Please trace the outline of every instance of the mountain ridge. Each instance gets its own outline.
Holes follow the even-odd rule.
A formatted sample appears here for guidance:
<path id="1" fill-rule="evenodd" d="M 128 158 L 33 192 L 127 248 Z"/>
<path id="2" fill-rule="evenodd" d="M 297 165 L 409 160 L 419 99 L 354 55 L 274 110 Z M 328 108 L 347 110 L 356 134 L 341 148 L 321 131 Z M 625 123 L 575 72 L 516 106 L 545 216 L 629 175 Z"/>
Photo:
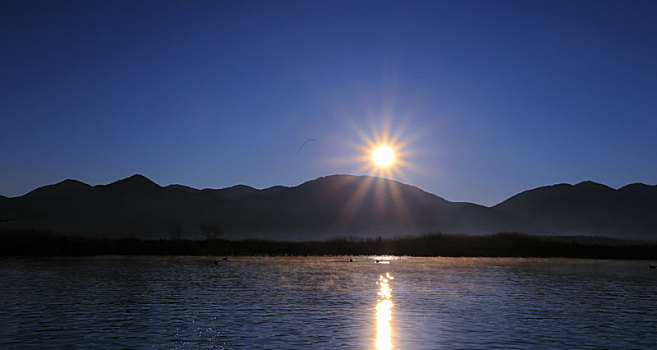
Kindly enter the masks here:
<path id="1" fill-rule="evenodd" d="M 563 184 L 540 187 L 519 193 L 492 207 L 501 211 L 513 214 L 536 223 L 541 228 L 535 233 L 548 234 L 576 234 L 613 236 L 621 232 L 636 238 L 656 237 L 657 219 L 653 214 L 657 209 L 657 187 L 638 183 L 630 184 L 617 189 L 590 181 L 585 181 L 574 185 Z"/>
<path id="2" fill-rule="evenodd" d="M 68 179 L 55 184 L 40 187 L 22 196 L 0 199 L 0 217 L 11 219 L 0 228 L 33 228 L 59 231 L 78 235 L 115 237 L 132 236 L 143 238 L 202 238 L 204 225 L 222 224 L 230 238 L 261 238 L 307 240 L 349 236 L 370 237 L 439 232 L 481 234 L 501 232 L 519 232 L 548 235 L 575 234 L 606 236 L 616 238 L 655 239 L 657 223 L 652 214 L 657 208 L 657 186 L 634 183 L 616 189 L 591 181 L 583 181 L 575 185 L 561 184 L 540 187 L 521 192 L 491 207 L 467 202 L 452 202 L 415 186 L 384 178 L 340 174 L 323 176 L 291 187 L 275 186 L 261 189 L 240 185 L 217 189 L 199 189 L 182 185 L 161 186 L 142 175 L 136 174 L 109 184 L 92 186 L 76 180 Z"/>
<path id="3" fill-rule="evenodd" d="M 375 176 L 363 175 L 336 174 L 321 176 L 315 179 L 309 180 L 295 186 L 290 186 L 276 185 L 259 189 L 249 185 L 243 184 L 238 184 L 226 187 L 218 188 L 196 188 L 191 186 L 180 184 L 172 184 L 164 186 L 158 184 L 142 174 L 136 173 L 131 176 L 114 181 L 108 184 L 91 185 L 79 180 L 69 178 L 53 184 L 40 186 L 22 195 L 12 197 L 0 194 L 0 198 L 14 199 L 22 197 L 39 190 L 53 187 L 69 183 L 73 183 L 82 185 L 88 188 L 103 187 L 107 187 L 127 182 L 138 182 L 147 183 L 165 189 L 169 189 L 194 192 L 209 191 L 217 191 L 226 190 L 238 187 L 244 187 L 252 189 L 256 191 L 265 191 L 277 188 L 292 188 L 304 185 L 304 184 L 332 177 L 338 177 L 343 176 L 365 178 L 372 178 Z M 657 191 L 657 185 L 650 185 L 639 182 L 630 183 L 620 187 L 616 188 L 590 180 L 584 180 L 575 184 L 563 183 L 541 186 L 531 189 L 525 190 L 511 196 L 499 203 L 488 206 L 476 203 L 463 201 L 449 201 L 452 203 L 467 203 L 490 208 L 497 206 L 512 198 L 527 192 L 548 188 L 561 187 L 573 187 L 593 185 L 601 186 L 614 191 L 624 191 L 638 188 Z M 443 198 L 435 194 L 424 190 L 416 186 L 385 178 L 379 178 L 386 180 L 394 181 L 400 184 L 408 186 L 437 197 Z"/>

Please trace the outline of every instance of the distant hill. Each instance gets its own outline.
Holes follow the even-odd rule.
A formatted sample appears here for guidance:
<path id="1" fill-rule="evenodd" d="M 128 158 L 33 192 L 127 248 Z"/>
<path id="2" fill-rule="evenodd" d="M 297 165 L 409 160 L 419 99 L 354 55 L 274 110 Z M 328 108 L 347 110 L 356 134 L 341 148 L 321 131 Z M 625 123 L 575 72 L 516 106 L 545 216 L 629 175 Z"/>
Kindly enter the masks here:
<path id="1" fill-rule="evenodd" d="M 536 225 L 536 233 L 547 234 L 565 234 L 592 235 L 638 239 L 657 239 L 657 186 L 650 186 L 642 184 L 631 184 L 617 190 L 594 182 L 586 181 L 576 185 L 562 184 L 542 187 L 520 193 L 493 207 L 503 212 L 520 217 Z"/>
<path id="2" fill-rule="evenodd" d="M 0 209 L 0 216 L 12 219 L 3 225 L 7 228 L 35 228 L 95 237 L 117 237 L 132 236 L 142 238 L 202 238 L 201 226 L 219 223 L 230 238 L 319 239 L 332 237 L 365 236 L 375 237 L 434 231 L 480 233 L 515 230 L 525 227 L 505 213 L 470 203 L 453 203 L 409 185 L 386 179 L 364 176 L 336 175 L 319 178 L 294 187 L 277 186 L 261 190 L 242 185 L 221 189 L 199 189 L 178 185 L 162 187 L 141 175 L 136 175 L 107 185 L 92 186 L 71 180 L 39 188 L 23 196 L 7 199 Z"/>
<path id="3" fill-rule="evenodd" d="M 172 185 L 165 187 L 165 189 L 181 191 L 189 193 L 212 193 L 220 196 L 225 199 L 231 199 L 235 200 L 254 195 L 257 196 L 266 196 L 287 188 L 283 186 L 275 186 L 261 190 L 245 185 L 236 185 L 231 187 L 220 189 L 205 189 L 201 190 L 182 185 Z"/>
<path id="4" fill-rule="evenodd" d="M 38 188 L 26 194 L 24 197 L 36 198 L 45 197 L 51 197 L 66 196 L 78 194 L 91 189 L 91 186 L 75 180 L 68 179 L 59 183 Z"/>
<path id="5" fill-rule="evenodd" d="M 243 185 L 220 189 L 197 189 L 181 185 L 160 186 L 140 174 L 110 184 L 91 186 L 75 180 L 66 180 L 56 184 L 42 187 L 20 197 L 0 199 L 0 228 L 42 229 L 77 235 L 95 237 L 180 238 L 204 238 L 202 227 L 221 225 L 229 238 L 265 238 L 281 240 L 312 240 L 336 237 L 373 237 L 438 232 L 481 234 L 512 232 L 605 236 L 626 239 L 656 239 L 657 235 L 653 229 L 657 224 L 653 214 L 657 208 L 657 186 L 633 184 L 618 190 L 590 182 L 574 185 L 555 185 L 524 192 L 490 208 L 471 203 L 451 202 L 415 187 L 391 180 L 367 176 L 335 175 L 323 177 L 292 187 L 276 186 L 265 189 L 257 189 Z"/>

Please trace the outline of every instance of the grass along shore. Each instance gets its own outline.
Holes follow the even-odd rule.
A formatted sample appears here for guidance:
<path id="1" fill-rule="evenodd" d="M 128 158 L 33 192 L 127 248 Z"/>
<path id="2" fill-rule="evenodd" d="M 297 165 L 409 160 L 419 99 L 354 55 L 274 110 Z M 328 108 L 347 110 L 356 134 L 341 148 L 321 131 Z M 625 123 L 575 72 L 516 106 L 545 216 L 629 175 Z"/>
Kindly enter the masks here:
<path id="1" fill-rule="evenodd" d="M 500 233 L 492 235 L 431 234 L 390 238 L 358 239 L 336 239 L 324 241 L 308 241 L 296 242 L 261 240 L 141 240 L 132 238 L 110 239 L 94 239 L 33 230 L 0 231 L 0 256 L 70 256 L 93 255 L 176 255 L 241 256 L 328 255 L 397 255 L 420 256 L 473 257 L 548 257 L 657 260 L 657 243 L 634 242 L 592 237 L 547 237 L 513 233 Z"/>

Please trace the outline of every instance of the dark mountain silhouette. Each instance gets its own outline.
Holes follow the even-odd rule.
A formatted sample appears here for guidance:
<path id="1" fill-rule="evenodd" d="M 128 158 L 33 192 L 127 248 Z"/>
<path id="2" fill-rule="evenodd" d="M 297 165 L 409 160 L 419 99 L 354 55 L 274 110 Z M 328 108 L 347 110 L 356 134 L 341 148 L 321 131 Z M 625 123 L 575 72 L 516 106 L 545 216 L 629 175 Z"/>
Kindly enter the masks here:
<path id="1" fill-rule="evenodd" d="M 414 187 L 390 180 L 364 176 L 334 175 L 310 181 L 293 188 L 279 189 L 274 193 L 267 196 L 253 196 L 230 207 L 239 222 L 235 225 L 250 231 L 260 232 L 274 229 L 281 234 L 286 233 L 292 234 L 296 237 L 302 237 L 309 232 L 326 236 L 337 235 L 370 236 L 428 232 L 438 230 L 451 232 L 464 230 L 475 233 L 485 233 L 500 230 L 515 228 L 514 223 L 506 215 L 487 208 L 468 203 L 453 203 Z M 241 213 L 262 213 L 265 215 L 256 215 L 257 221 Z"/>
<path id="2" fill-rule="evenodd" d="M 149 179 L 144 176 L 139 174 L 136 174 L 132 176 L 125 179 L 120 180 L 108 185 L 104 185 L 98 186 L 111 191 L 122 192 L 134 192 L 155 191 L 161 189 L 161 187 Z"/>
<path id="3" fill-rule="evenodd" d="M 186 238 L 203 238 L 207 228 L 221 226 L 229 239 L 257 238 L 314 240 L 335 237 L 371 237 L 438 232 L 485 234 L 506 231 L 547 234 L 581 234 L 622 238 L 654 239 L 657 235 L 650 229 L 656 225 L 654 214 L 657 204 L 657 186 L 634 184 L 616 190 L 591 182 L 575 185 L 559 185 L 544 187 L 521 193 L 491 208 L 469 203 L 451 202 L 415 187 L 391 180 L 367 176 L 333 175 L 312 180 L 295 187 L 276 186 L 262 190 L 243 185 L 219 189 L 197 189 L 181 185 L 160 186 L 142 175 L 136 175 L 107 185 L 92 186 L 73 180 L 39 188 L 21 197 L 0 199 L 0 218 L 10 220 L 0 223 L 0 228 L 41 229 L 93 237 Z"/>
<path id="4" fill-rule="evenodd" d="M 201 190 L 186 186 L 177 184 L 175 185 L 170 185 L 165 187 L 165 189 L 181 191 L 189 193 L 214 193 L 226 199 L 239 199 L 250 196 L 255 195 L 257 196 L 268 195 L 278 192 L 280 190 L 285 189 L 288 187 L 280 186 L 275 186 L 265 189 L 260 190 L 246 185 L 236 185 L 231 187 L 220 189 L 205 189 Z"/>
<path id="5" fill-rule="evenodd" d="M 511 216 L 493 209 L 469 203 L 453 203 L 414 187 L 390 180 L 364 176 L 336 175 L 324 177 L 293 187 L 277 186 L 261 190 L 242 185 L 221 189 L 199 189 L 178 185 L 161 187 L 143 176 L 136 175 L 107 185 L 91 186 L 71 180 L 37 189 L 23 196 L 6 200 L 1 209 L 2 215 L 14 219 L 5 227 L 45 229 L 81 235 L 114 237 L 131 236 L 143 238 L 202 238 L 202 227 L 219 223 L 231 238 L 259 237 L 281 239 L 321 239 L 330 237 L 395 235 L 433 231 L 483 233 L 521 229 L 525 227 Z"/>
<path id="6" fill-rule="evenodd" d="M 251 196 L 264 196 L 276 193 L 280 190 L 285 189 L 287 187 L 280 186 L 276 186 L 261 190 L 249 186 L 243 185 L 238 185 L 223 189 L 213 190 L 206 190 L 209 191 L 213 191 L 217 194 L 221 196 L 222 198 L 235 200 L 240 199 Z"/>
<path id="7" fill-rule="evenodd" d="M 650 186 L 642 184 L 631 184 L 617 190 L 591 181 L 586 181 L 576 185 L 562 184 L 538 188 L 520 193 L 493 207 L 503 212 L 520 217 L 536 225 L 536 233 L 549 234 L 562 234 L 593 235 L 639 239 L 657 239 L 657 186 Z"/>
<path id="8" fill-rule="evenodd" d="M 198 189 L 183 185 L 177 184 L 173 184 L 175 185 L 170 185 L 165 187 L 165 188 L 171 190 L 175 190 L 190 193 L 197 193 L 201 191 Z"/>
<path id="9" fill-rule="evenodd" d="M 79 194 L 90 189 L 91 186 L 75 180 L 68 179 L 59 183 L 52 185 L 42 187 L 34 190 L 25 195 L 27 197 L 48 197 L 67 196 Z"/>

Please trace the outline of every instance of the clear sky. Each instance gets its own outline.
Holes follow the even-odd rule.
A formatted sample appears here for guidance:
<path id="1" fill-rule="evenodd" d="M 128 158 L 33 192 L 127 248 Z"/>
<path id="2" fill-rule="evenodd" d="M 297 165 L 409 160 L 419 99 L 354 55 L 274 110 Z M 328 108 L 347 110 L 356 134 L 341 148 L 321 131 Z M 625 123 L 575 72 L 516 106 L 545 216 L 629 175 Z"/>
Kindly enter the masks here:
<path id="1" fill-rule="evenodd" d="M 358 154 L 356 146 L 388 129 L 407 145 L 406 166 L 395 178 L 451 200 L 493 205 L 522 190 L 549 184 L 592 180 L 616 187 L 635 182 L 657 184 L 657 1 L 396 1 L 88 1 L 4 1 L 0 2 L 0 195 L 17 196 L 39 186 L 70 178 L 101 185 L 139 172 L 162 185 L 179 183 L 199 188 L 219 188 L 241 183 L 260 188 L 276 185 L 295 185 L 321 176 L 339 173 L 366 174 L 360 163 L 349 160 Z"/>

